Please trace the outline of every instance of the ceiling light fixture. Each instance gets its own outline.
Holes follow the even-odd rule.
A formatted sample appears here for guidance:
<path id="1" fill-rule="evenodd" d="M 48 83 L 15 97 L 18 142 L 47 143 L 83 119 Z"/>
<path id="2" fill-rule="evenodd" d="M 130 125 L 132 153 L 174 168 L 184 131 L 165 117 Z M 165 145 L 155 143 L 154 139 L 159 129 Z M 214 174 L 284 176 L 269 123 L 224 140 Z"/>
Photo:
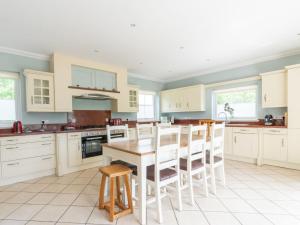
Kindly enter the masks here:
<path id="1" fill-rule="evenodd" d="M 212 60 L 208 58 L 207 57 L 206 61 L 209 62 Z"/>
<path id="2" fill-rule="evenodd" d="M 141 65 L 144 63 L 142 62 L 138 63 Z"/>
<path id="3" fill-rule="evenodd" d="M 99 49 L 95 49 L 94 51 L 95 53 L 99 53 L 101 51 Z"/>
<path id="4" fill-rule="evenodd" d="M 184 49 L 184 46 L 180 46 L 179 49 L 182 50 Z"/>
<path id="5" fill-rule="evenodd" d="M 135 23 L 131 23 L 130 26 L 131 27 L 133 28 L 137 26 L 136 25 Z"/>

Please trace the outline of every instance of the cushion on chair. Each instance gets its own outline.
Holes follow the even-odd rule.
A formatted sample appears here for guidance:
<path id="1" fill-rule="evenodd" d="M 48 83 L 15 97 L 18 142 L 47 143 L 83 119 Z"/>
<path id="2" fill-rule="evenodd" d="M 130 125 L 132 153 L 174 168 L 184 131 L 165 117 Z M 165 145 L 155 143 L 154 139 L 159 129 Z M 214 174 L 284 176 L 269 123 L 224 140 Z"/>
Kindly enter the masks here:
<path id="1" fill-rule="evenodd" d="M 199 159 L 192 161 L 192 170 L 195 170 L 200 168 L 204 166 L 201 160 L 202 159 Z M 180 159 L 180 169 L 183 170 L 187 171 L 187 159 L 181 158 Z"/>
<path id="2" fill-rule="evenodd" d="M 128 167 L 133 171 L 132 174 L 136 176 L 137 176 L 137 166 L 133 164 L 131 164 L 121 160 L 117 160 L 113 161 L 110 163 L 111 165 L 120 164 Z"/>
<path id="3" fill-rule="evenodd" d="M 210 152 L 208 151 L 206 151 L 206 163 L 209 164 L 210 164 Z M 215 163 L 218 162 L 222 161 L 222 158 L 218 156 L 214 156 L 214 161 Z"/>
<path id="4" fill-rule="evenodd" d="M 160 181 L 162 181 L 175 176 L 177 175 L 177 172 L 174 170 L 170 169 L 166 168 L 168 169 L 164 169 L 160 171 Z M 152 165 L 147 167 L 147 179 L 152 180 L 150 181 L 155 181 L 155 165 Z"/>

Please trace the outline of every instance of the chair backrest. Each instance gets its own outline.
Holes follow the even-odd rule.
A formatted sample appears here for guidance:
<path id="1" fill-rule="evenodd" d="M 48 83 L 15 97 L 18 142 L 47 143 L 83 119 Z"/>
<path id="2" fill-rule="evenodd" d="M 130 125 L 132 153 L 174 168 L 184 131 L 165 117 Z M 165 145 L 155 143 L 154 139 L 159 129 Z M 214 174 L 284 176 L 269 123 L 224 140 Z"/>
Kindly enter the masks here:
<path id="1" fill-rule="evenodd" d="M 165 128 L 172 127 L 172 126 L 171 122 L 167 122 L 165 123 L 156 123 L 157 128 L 158 127 L 162 127 Z"/>
<path id="2" fill-rule="evenodd" d="M 213 161 L 215 155 L 221 156 L 223 159 L 224 151 L 224 143 L 225 127 L 225 123 L 218 124 L 214 123 L 211 126 L 211 131 L 210 140 L 211 144 L 210 151 L 210 162 L 214 162 Z"/>
<path id="3" fill-rule="evenodd" d="M 137 137 L 139 139 L 154 138 L 154 128 L 153 123 L 141 124 L 137 123 L 136 125 Z"/>
<path id="4" fill-rule="evenodd" d="M 125 125 L 113 126 L 108 125 L 106 126 L 107 134 L 107 139 L 108 143 L 112 143 L 116 142 L 125 141 L 129 139 L 128 126 L 126 123 Z M 125 134 L 119 137 L 118 136 L 114 137 L 115 134 Z"/>
<path id="5" fill-rule="evenodd" d="M 207 133 L 207 126 L 205 125 L 196 125 L 198 126 L 189 125 L 188 128 L 188 155 L 187 157 L 188 161 L 188 165 L 191 165 L 191 162 L 198 159 L 202 159 L 201 160 L 204 165 L 206 161 L 205 162 L 206 152 L 205 152 Z"/>
<path id="6" fill-rule="evenodd" d="M 179 163 L 180 157 L 179 153 L 180 147 L 180 127 L 165 128 L 157 127 L 156 136 L 156 146 L 155 167 L 155 179 L 156 181 L 160 181 L 160 171 L 164 169 L 169 168 L 176 169 L 176 170 L 179 175 Z"/>

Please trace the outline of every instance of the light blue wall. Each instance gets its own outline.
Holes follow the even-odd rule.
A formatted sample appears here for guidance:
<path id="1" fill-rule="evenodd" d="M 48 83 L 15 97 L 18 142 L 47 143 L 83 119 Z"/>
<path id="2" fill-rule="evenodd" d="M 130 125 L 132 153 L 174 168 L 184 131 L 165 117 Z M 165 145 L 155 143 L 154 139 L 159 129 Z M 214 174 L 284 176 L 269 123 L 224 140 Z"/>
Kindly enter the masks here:
<path id="1" fill-rule="evenodd" d="M 194 77 L 176 81 L 167 83 L 165 86 L 165 89 L 169 89 L 181 87 L 198 84 L 208 84 L 238 79 L 250 77 L 259 75 L 261 73 L 282 69 L 286 66 L 300 63 L 300 55 L 292 56 L 270 61 L 255 64 L 232 69 L 199 76 Z M 287 110 L 287 108 L 277 108 L 263 109 L 261 106 L 261 81 L 254 81 L 250 82 L 235 84 L 220 86 L 216 88 L 208 88 L 206 91 L 206 112 L 180 113 L 174 113 L 162 114 L 169 116 L 173 115 L 176 118 L 211 118 L 212 116 L 211 96 L 213 90 L 219 89 L 223 89 L 241 86 L 251 85 L 256 84 L 258 85 L 258 117 L 263 118 L 265 114 L 272 114 L 275 116 L 282 116 Z"/>
<path id="2" fill-rule="evenodd" d="M 22 120 L 24 124 L 40 124 L 42 120 L 47 120 L 51 123 L 62 123 L 66 122 L 67 118 L 67 113 L 26 113 L 26 103 L 25 82 L 25 78 L 23 74 L 24 69 L 30 69 L 44 71 L 49 71 L 49 62 L 47 61 L 40 60 L 9 54 L 4 53 L 0 53 L 0 71 L 4 71 L 13 72 L 19 73 L 20 77 L 20 94 L 21 98 L 19 106 L 21 109 L 21 118 L 17 118 Z M 0 113 L 4 109 L 0 109 Z"/>

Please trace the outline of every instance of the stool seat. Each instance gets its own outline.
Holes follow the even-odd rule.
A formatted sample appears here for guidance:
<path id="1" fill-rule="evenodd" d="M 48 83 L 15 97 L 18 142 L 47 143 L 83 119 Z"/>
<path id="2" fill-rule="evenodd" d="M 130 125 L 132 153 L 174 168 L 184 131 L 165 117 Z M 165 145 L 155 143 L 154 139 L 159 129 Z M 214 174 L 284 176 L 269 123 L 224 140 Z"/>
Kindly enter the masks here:
<path id="1" fill-rule="evenodd" d="M 132 170 L 129 168 L 123 165 L 119 164 L 113 164 L 115 165 L 106 166 L 99 169 L 100 172 L 105 175 L 109 177 L 114 177 L 121 176 L 132 173 Z"/>
<path id="2" fill-rule="evenodd" d="M 132 174 L 136 176 L 137 176 L 137 166 L 133 164 L 126 162 L 122 160 L 115 160 L 110 163 L 111 165 L 120 164 L 128 167 L 132 170 Z"/>

